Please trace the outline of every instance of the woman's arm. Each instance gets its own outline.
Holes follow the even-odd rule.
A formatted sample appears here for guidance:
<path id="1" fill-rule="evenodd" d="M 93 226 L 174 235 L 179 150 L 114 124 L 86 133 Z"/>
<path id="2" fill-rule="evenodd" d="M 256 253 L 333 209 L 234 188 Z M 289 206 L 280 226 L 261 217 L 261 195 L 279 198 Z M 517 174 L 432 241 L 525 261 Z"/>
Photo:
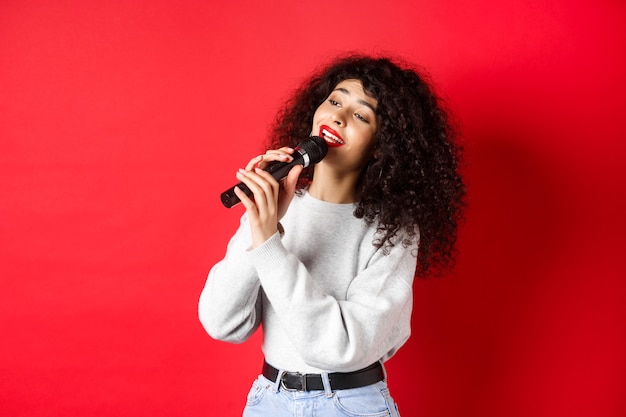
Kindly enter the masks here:
<path id="1" fill-rule="evenodd" d="M 236 343 L 241 343 L 251 336 L 260 324 L 262 312 L 262 302 L 260 294 L 260 283 L 256 271 L 246 258 L 245 251 L 251 246 L 250 228 L 247 221 L 246 214 L 241 219 L 240 227 L 227 246 L 226 256 L 211 269 L 199 300 L 199 318 L 206 331 L 215 339 Z"/>
<path id="2" fill-rule="evenodd" d="M 199 300 L 199 318 L 207 332 L 214 338 L 235 343 L 243 342 L 252 335 L 261 323 L 262 309 L 261 287 L 256 272 L 243 254 L 251 247 L 256 247 L 274 234 L 278 234 L 278 221 L 284 214 L 295 192 L 295 184 L 302 167 L 293 168 L 282 186 L 268 173 L 258 168 L 274 161 L 290 162 L 292 158 L 293 148 L 282 148 L 278 150 L 271 150 L 250 160 L 244 169 L 237 171 L 237 177 L 255 194 L 252 199 L 236 187 L 235 192 L 246 209 L 239 228 L 229 243 L 225 258 L 212 268 Z"/>

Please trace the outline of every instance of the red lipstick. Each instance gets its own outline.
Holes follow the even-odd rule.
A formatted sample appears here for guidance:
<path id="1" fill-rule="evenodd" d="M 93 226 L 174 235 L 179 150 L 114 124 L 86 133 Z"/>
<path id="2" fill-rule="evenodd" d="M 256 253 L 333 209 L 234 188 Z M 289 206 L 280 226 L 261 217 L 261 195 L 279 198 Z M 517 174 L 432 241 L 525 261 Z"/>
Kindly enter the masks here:
<path id="1" fill-rule="evenodd" d="M 329 147 L 339 147 L 345 144 L 345 142 L 341 136 L 337 132 L 326 125 L 321 125 L 318 136 L 322 137 L 327 143 Z"/>

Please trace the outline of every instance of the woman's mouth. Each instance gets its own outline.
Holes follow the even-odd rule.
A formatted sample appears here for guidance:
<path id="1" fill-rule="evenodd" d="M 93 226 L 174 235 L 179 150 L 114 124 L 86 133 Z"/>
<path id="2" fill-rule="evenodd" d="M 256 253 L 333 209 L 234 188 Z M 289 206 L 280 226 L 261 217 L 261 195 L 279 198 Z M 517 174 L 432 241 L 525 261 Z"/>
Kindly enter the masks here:
<path id="1" fill-rule="evenodd" d="M 323 138 L 327 143 L 329 147 L 338 147 L 346 144 L 339 134 L 327 126 L 324 125 L 320 127 L 319 136 Z"/>

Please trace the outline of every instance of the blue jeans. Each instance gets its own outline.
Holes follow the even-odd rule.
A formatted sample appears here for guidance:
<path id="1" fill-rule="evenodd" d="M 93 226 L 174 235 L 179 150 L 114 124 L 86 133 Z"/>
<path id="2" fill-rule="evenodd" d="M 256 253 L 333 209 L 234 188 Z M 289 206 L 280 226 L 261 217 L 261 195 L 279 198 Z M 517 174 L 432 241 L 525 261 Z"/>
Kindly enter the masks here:
<path id="1" fill-rule="evenodd" d="M 301 392 L 284 389 L 280 384 L 282 371 L 275 383 L 260 375 L 254 382 L 247 398 L 247 403 L 243 413 L 243 417 L 362 417 L 399 417 L 398 409 L 389 392 L 386 382 L 382 381 L 368 386 L 352 389 L 332 391 L 328 382 L 327 374 L 322 374 L 325 390 Z"/>

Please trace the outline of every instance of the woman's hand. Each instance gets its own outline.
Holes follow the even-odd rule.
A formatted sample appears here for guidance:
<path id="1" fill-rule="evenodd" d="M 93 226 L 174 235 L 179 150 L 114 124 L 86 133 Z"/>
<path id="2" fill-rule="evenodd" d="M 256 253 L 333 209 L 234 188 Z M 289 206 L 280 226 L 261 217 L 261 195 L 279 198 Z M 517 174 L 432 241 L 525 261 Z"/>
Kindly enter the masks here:
<path id="1" fill-rule="evenodd" d="M 277 232 L 278 221 L 283 217 L 294 195 L 298 178 L 303 168 L 300 164 L 292 168 L 281 184 L 264 170 L 272 161 L 289 162 L 293 160 L 291 155 L 295 150 L 285 147 L 277 150 L 271 150 L 250 160 L 245 169 L 240 169 L 237 175 L 237 179 L 245 184 L 253 192 L 253 199 L 236 187 L 234 191 L 246 208 L 250 220 L 252 235 L 252 245 L 256 248 Z"/>

